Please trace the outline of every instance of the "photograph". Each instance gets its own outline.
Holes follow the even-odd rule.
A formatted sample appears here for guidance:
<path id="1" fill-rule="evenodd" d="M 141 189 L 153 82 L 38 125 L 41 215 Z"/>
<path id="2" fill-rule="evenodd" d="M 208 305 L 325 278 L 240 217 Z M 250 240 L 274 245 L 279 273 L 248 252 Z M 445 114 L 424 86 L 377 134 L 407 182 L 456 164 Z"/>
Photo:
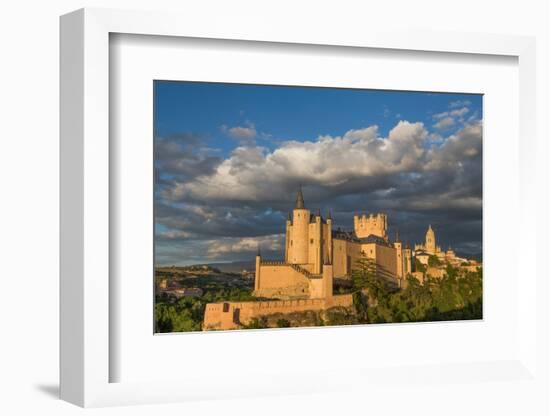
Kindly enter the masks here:
<path id="1" fill-rule="evenodd" d="M 187 81 L 153 80 L 154 205 L 154 333 L 162 333 L 362 325 L 483 319 L 483 94 L 413 91 Z"/>

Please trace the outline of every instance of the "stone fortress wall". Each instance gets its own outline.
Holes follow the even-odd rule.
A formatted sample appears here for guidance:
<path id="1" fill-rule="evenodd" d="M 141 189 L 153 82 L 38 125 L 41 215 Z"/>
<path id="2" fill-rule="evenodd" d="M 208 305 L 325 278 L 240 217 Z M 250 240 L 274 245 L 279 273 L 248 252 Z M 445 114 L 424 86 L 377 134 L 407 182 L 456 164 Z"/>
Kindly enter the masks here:
<path id="1" fill-rule="evenodd" d="M 337 295 L 325 298 L 315 299 L 282 300 L 247 302 L 234 302 L 212 303 L 206 306 L 203 326 L 203 330 L 222 330 L 238 329 L 248 325 L 253 318 L 279 313 L 287 313 L 311 311 L 320 311 L 329 309 L 333 307 L 350 307 L 353 303 L 353 299 L 351 294 Z"/>
<path id="2" fill-rule="evenodd" d="M 303 298 L 308 298 L 310 295 L 310 286 L 308 276 L 309 272 L 297 265 L 280 262 L 263 262 L 260 260 L 255 278 L 255 296 L 259 297 L 284 299 Z"/>

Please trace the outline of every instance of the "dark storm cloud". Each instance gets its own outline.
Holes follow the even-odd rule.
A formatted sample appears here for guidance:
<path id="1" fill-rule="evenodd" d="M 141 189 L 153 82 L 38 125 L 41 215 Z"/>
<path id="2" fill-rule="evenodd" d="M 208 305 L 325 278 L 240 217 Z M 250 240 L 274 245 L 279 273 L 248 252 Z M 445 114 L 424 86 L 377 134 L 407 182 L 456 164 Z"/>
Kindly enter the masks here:
<path id="1" fill-rule="evenodd" d="M 167 138 L 157 137 L 155 141 L 154 155 L 155 159 L 155 168 L 157 173 L 158 181 L 164 185 L 168 185 L 174 181 L 186 181 L 191 180 L 199 176 L 212 174 L 216 168 L 222 161 L 221 157 L 216 154 L 216 150 L 203 147 L 203 138 L 193 134 L 182 134 L 171 136 Z"/>
<path id="2" fill-rule="evenodd" d="M 481 253 L 482 179 L 482 125 L 480 120 L 465 121 L 461 118 L 467 111 L 459 109 L 444 116 L 452 117 L 463 127 L 448 136 L 431 134 L 423 124 L 399 121 L 386 137 L 380 137 L 376 126 L 350 131 L 339 137 L 325 136 L 307 142 L 287 141 L 272 151 L 252 143 L 236 148 L 229 157 L 222 159 L 211 151 L 202 149 L 199 136 L 187 135 L 159 140 L 155 148 L 158 186 L 156 194 L 155 221 L 160 226 L 156 238 L 158 263 L 203 262 L 210 260 L 249 260 L 259 245 L 271 257 L 281 257 L 286 215 L 293 206 L 297 187 L 302 184 L 307 207 L 315 213 L 320 208 L 325 216 L 332 209 L 335 227 L 352 229 L 354 213 L 384 212 L 388 214 L 391 237 L 398 228 L 403 241 L 422 242 L 428 224 L 433 225 L 443 249 L 449 245 L 466 253 Z"/>
<path id="3" fill-rule="evenodd" d="M 185 204 L 174 206 L 158 203 L 155 212 L 156 222 L 172 230 L 184 230 L 199 239 L 206 239 L 216 237 L 239 237 L 258 236 L 279 233 L 287 215 L 279 211 L 273 210 L 269 207 L 262 209 L 258 207 L 240 207 L 228 205 L 220 205 L 216 206 L 204 204 Z"/>

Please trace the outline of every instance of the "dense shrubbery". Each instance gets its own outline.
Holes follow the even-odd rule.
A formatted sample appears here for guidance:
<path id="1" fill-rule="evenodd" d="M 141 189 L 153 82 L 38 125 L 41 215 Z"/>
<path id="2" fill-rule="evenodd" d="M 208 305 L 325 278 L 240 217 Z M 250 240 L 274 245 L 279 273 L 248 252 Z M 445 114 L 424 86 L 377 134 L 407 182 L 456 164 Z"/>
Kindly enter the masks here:
<path id="1" fill-rule="evenodd" d="M 477 272 L 462 272 L 448 265 L 446 276 L 440 279 L 427 277 L 423 285 L 411 275 L 407 280 L 406 288 L 399 290 L 376 274 L 376 267 L 372 260 L 364 258 L 357 262 L 357 268 L 352 275 L 353 286 L 340 292 L 353 292 L 353 308 L 332 308 L 322 313 L 318 311 L 308 311 L 292 314 L 282 314 L 252 319 L 246 327 L 250 329 L 273 327 L 343 325 L 367 323 L 412 322 L 448 320 L 482 319 L 482 272 L 479 268 Z M 252 294 L 252 289 L 234 288 L 208 289 L 201 298 L 185 297 L 178 299 L 167 296 L 158 296 L 155 305 L 156 332 L 172 332 L 201 331 L 206 303 L 229 301 L 252 301 L 257 300 Z"/>
<path id="2" fill-rule="evenodd" d="M 283 318 L 279 318 L 276 323 L 278 328 L 286 328 L 291 326 L 291 322 L 288 320 Z"/>
<path id="3" fill-rule="evenodd" d="M 477 272 L 460 272 L 448 264 L 445 276 L 441 279 L 427 278 L 422 285 L 418 280 L 411 276 L 407 280 L 406 288 L 401 290 L 394 289 L 377 276 L 369 259 L 361 259 L 353 276 L 355 288 L 366 290 L 355 292 L 354 302 L 358 315 L 362 317 L 361 322 L 366 323 L 406 322 L 449 320 L 482 319 L 482 272 L 480 268 Z M 365 301 L 367 304 L 365 317 Z"/>
<path id="4" fill-rule="evenodd" d="M 255 318 L 255 317 L 250 320 L 249 324 L 244 327 L 247 329 L 260 329 L 267 328 L 269 327 L 267 318 L 266 316 L 262 316 L 258 318 Z"/>
<path id="5" fill-rule="evenodd" d="M 430 267 L 434 267 L 441 266 L 441 262 L 437 256 L 435 255 L 430 255 L 428 259 L 428 264 Z"/>
<path id="6" fill-rule="evenodd" d="M 324 320 L 323 324 L 328 326 L 337 325 L 349 325 L 361 323 L 359 319 L 357 314 L 355 314 L 353 310 L 348 308 L 339 307 L 335 307 L 327 310 L 324 314 Z"/>
<path id="7" fill-rule="evenodd" d="M 201 331 L 202 318 L 204 317 L 204 307 L 201 301 L 191 298 L 183 298 L 173 304 L 163 303 L 157 303 L 155 306 L 156 332 L 173 332 L 196 331 Z"/>
<path id="8" fill-rule="evenodd" d="M 184 297 L 177 299 L 173 297 L 163 296 L 158 296 L 156 300 L 155 309 L 156 332 L 176 332 L 199 331 L 201 330 L 204 317 L 204 311 L 207 303 L 227 301 L 248 301 L 255 300 L 250 289 L 226 288 L 228 289 L 208 290 L 201 298 L 188 297 Z"/>
<path id="9" fill-rule="evenodd" d="M 415 262 L 414 269 L 415 271 L 424 272 L 422 273 L 426 272 L 427 268 L 427 266 L 421 262 L 420 261 L 418 258 L 415 258 Z"/>

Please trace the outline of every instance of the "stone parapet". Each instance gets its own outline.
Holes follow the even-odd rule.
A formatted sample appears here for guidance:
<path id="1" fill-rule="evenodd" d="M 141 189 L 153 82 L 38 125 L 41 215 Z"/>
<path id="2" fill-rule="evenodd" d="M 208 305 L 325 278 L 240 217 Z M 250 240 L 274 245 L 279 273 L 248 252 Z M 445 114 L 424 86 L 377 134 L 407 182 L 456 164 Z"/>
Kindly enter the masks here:
<path id="1" fill-rule="evenodd" d="M 203 330 L 223 330 L 238 329 L 249 324 L 252 319 L 267 315 L 279 313 L 283 314 L 297 312 L 325 310 L 334 307 L 351 307 L 353 304 L 353 298 L 351 294 L 338 295 L 322 299 L 277 300 L 269 301 L 247 302 L 233 302 L 211 303 L 206 305 L 204 320 L 203 325 Z"/>

